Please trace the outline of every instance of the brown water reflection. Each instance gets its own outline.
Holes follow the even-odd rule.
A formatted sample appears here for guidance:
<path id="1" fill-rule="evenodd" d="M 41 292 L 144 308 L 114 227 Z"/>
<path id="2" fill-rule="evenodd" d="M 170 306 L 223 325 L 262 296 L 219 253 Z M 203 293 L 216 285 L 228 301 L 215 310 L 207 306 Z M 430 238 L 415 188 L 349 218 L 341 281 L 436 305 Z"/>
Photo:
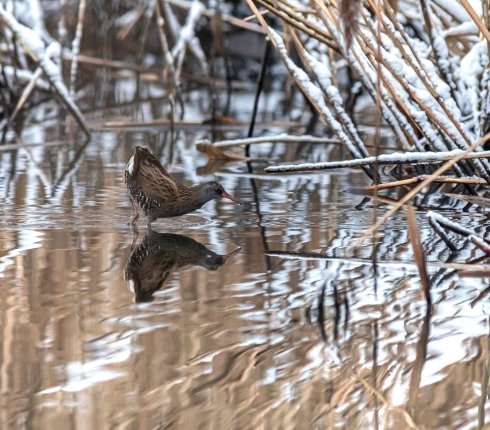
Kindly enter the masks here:
<path id="1" fill-rule="evenodd" d="M 137 243 L 126 224 L 131 211 L 122 181 L 122 170 L 135 145 L 148 139 L 148 132 L 99 133 L 75 162 L 78 145 L 1 152 L 2 229 L 0 233 L 0 289 L 1 353 L 0 358 L 1 428 L 65 429 L 262 428 L 485 428 L 490 418 L 487 396 L 489 355 L 486 297 L 472 305 L 487 280 L 459 279 L 453 266 L 443 264 L 450 256 L 418 214 L 434 287 L 432 313 L 427 314 L 402 215 L 394 216 L 379 236 L 377 246 L 352 247 L 355 240 L 372 223 L 372 202 L 356 209 L 362 198 L 347 192 L 350 187 L 363 184 L 364 175 L 352 172 L 256 179 L 261 212 L 258 217 L 250 184 L 243 165 L 226 166 L 217 172 L 220 182 L 245 204 L 241 207 L 215 201 L 193 215 L 156 223 L 151 234 L 142 226 Z M 194 172 L 207 161 L 196 156 L 191 146 L 194 135 L 180 135 L 174 149 L 172 170 L 179 179 L 195 183 L 204 180 Z M 130 279 L 155 280 L 136 300 L 153 298 L 152 303 L 137 303 L 127 284 Z M 459 222 L 477 226 L 484 235 L 486 216 L 472 212 L 457 215 Z M 155 130 L 151 148 L 164 159 L 168 150 Z M 311 158 L 339 157 L 338 148 L 313 150 Z M 481 257 L 471 245 L 455 261 Z M 272 158 L 289 150 L 265 147 L 262 155 Z M 243 249 L 224 263 L 223 256 L 242 245 Z"/>

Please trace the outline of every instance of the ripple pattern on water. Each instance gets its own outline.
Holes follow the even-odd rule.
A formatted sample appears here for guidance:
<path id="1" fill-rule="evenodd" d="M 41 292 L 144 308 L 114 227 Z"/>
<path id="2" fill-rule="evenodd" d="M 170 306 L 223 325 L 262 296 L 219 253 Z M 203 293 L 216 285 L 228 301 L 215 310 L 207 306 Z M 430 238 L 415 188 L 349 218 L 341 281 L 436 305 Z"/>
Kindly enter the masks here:
<path id="1" fill-rule="evenodd" d="M 470 244 L 461 242 L 462 250 L 455 260 L 425 222 L 423 210 L 417 213 L 432 283 L 433 309 L 428 314 L 409 242 L 403 213 L 390 218 L 378 235 L 356 248 L 356 241 L 373 222 L 373 203 L 355 208 L 364 198 L 348 190 L 365 185 L 362 174 L 345 170 L 335 174 L 283 176 L 276 180 L 255 176 L 260 212 L 243 165 L 222 168 L 218 177 L 228 191 L 245 203 L 240 207 L 220 201 L 212 202 L 194 214 L 153 223 L 156 234 L 151 240 L 142 219 L 137 238 L 126 224 L 132 210 L 120 177 L 134 142 L 144 142 L 145 134 L 129 131 L 120 144 L 112 133 L 99 133 L 108 150 L 91 143 L 83 154 L 83 164 L 73 161 L 74 151 L 42 147 L 31 154 L 0 152 L 0 194 L 4 196 L 0 252 L 2 347 L 0 362 L 2 404 L 1 429 L 20 422 L 41 429 L 90 422 L 98 429 L 131 428 L 142 422 L 148 428 L 373 428 L 375 423 L 388 428 L 408 428 L 410 423 L 432 428 L 473 428 L 490 417 L 486 402 L 488 379 L 488 299 L 481 295 L 489 280 L 458 278 L 457 264 L 483 255 Z M 176 150 L 175 159 L 182 169 L 174 170 L 181 180 L 194 183 L 214 177 L 197 175 L 196 168 L 206 161 Z M 488 228 L 485 213 L 449 213 L 455 220 L 486 236 Z M 153 289 L 137 297 L 135 289 L 145 279 Z M 219 260 L 239 247 L 243 248 L 227 260 Z M 189 141 L 176 145 L 189 151 Z M 387 208 L 380 204 L 377 210 L 380 217 Z M 320 150 L 312 156 L 323 159 Z M 270 147 L 258 151 L 265 156 Z"/>

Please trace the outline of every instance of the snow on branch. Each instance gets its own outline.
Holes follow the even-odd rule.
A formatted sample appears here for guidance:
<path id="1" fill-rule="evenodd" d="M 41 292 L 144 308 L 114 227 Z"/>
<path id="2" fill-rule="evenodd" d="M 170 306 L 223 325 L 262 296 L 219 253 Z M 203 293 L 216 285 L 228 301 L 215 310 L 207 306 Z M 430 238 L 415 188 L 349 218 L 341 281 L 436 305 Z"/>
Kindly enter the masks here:
<path id="1" fill-rule="evenodd" d="M 174 28 L 174 31 L 177 31 L 177 41 L 170 53 L 172 57 L 177 63 L 176 71 L 180 70 L 184 57 L 186 48 L 189 49 L 199 62 L 204 74 L 208 74 L 208 66 L 206 61 L 206 57 L 202 49 L 199 41 L 195 35 L 195 28 L 205 9 L 204 5 L 198 0 L 194 0 L 188 13 L 185 25 L 181 29 L 177 21 L 172 24 L 173 27 L 179 27 L 178 29 Z"/>
<path id="2" fill-rule="evenodd" d="M 10 29 L 32 59 L 38 63 L 46 77 L 69 111 L 75 118 L 86 135 L 90 134 L 83 115 L 78 107 L 69 94 L 68 90 L 63 82 L 58 66 L 53 61 L 48 54 L 55 49 L 54 43 L 47 47 L 38 35 L 31 29 L 19 23 L 12 14 L 6 11 L 0 2 L 0 22 Z"/>
<path id="3" fill-rule="evenodd" d="M 472 231 L 464 227 L 457 223 L 453 222 L 441 215 L 432 211 L 430 211 L 426 214 L 430 224 L 436 232 L 446 243 L 453 251 L 455 248 L 454 243 L 451 247 L 448 243 L 452 243 L 443 230 L 443 228 L 467 238 L 480 249 L 486 253 L 490 253 L 490 240 L 486 238 L 481 238 Z"/>
<path id="4" fill-rule="evenodd" d="M 291 172 L 321 170 L 354 167 L 360 167 L 368 165 L 408 164 L 409 163 L 431 163 L 451 160 L 452 158 L 466 154 L 466 151 L 456 149 L 456 150 L 444 152 L 426 152 L 422 153 L 418 152 L 383 154 L 377 157 L 368 157 L 360 159 L 339 161 L 314 163 L 284 164 L 267 167 L 264 171 L 268 173 Z M 490 151 L 483 151 L 481 152 L 467 154 L 464 158 L 490 158 Z"/>
<path id="5" fill-rule="evenodd" d="M 299 136 L 282 133 L 282 134 L 240 139 L 223 140 L 212 143 L 213 146 L 218 147 L 227 147 L 263 143 L 319 143 L 323 144 L 328 143 L 338 143 L 340 140 L 333 138 L 324 138 L 307 135 L 303 135 Z M 209 140 L 205 139 L 203 140 L 198 140 L 195 144 L 212 144 Z"/>

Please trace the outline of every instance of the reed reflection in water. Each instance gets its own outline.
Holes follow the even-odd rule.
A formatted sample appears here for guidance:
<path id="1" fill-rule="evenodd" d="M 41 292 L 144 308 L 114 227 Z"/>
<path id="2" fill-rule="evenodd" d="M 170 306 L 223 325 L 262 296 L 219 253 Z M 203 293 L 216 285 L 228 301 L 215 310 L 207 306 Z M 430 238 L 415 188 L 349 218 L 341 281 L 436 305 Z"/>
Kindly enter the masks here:
<path id="1" fill-rule="evenodd" d="M 155 223 L 155 232 L 142 231 L 136 242 L 126 223 L 132 210 L 120 177 L 135 142 L 144 140 L 145 134 L 128 132 L 122 146 L 111 133 L 106 134 L 107 150 L 91 144 L 84 150 L 82 163 L 73 162 L 69 151 L 45 148 L 34 151 L 34 159 L 19 150 L 8 181 L 0 181 L 0 192 L 7 197 L 0 209 L 4 227 L 0 233 L 0 312 L 2 347 L 0 358 L 0 428 L 66 429 L 255 428 L 475 428 L 488 426 L 488 332 L 485 296 L 474 302 L 487 285 L 484 279 L 459 279 L 445 248 L 424 222 L 420 227 L 433 285 L 433 305 L 429 314 L 408 243 L 404 216 L 393 217 L 378 236 L 376 270 L 370 245 L 352 251 L 352 244 L 372 222 L 371 202 L 358 209 L 354 208 L 362 199 L 345 192 L 350 186 L 362 184 L 363 176 L 352 172 L 256 179 L 260 210 L 260 218 L 248 178 L 244 178 L 239 165 L 221 169 L 219 180 L 245 204 L 241 207 L 213 204 L 189 216 Z M 206 160 L 190 157 L 192 141 L 177 145 L 175 157 L 187 165 L 180 178 L 190 184 L 202 181 L 194 172 Z M 460 214 L 460 223 L 479 222 L 485 235 L 485 215 L 472 212 Z M 454 261 L 482 257 L 478 251 L 468 247 Z M 322 147 L 315 153 L 318 159 L 326 155 Z M 3 162 L 0 172 L 8 171 L 10 164 Z M 49 175 L 54 165 L 61 175 Z M 135 295 L 126 289 L 132 283 Z"/>

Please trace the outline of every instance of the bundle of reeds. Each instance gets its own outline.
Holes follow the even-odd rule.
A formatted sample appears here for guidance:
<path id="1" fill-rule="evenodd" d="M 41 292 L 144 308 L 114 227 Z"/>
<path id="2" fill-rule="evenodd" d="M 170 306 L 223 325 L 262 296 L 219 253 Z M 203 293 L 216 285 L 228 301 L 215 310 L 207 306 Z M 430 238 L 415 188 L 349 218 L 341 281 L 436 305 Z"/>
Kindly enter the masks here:
<path id="1" fill-rule="evenodd" d="M 90 135 L 89 128 L 78 105 L 76 90 L 80 87 L 78 76 L 78 64 L 85 63 L 97 67 L 127 70 L 138 73 L 148 71 L 147 67 L 131 63 L 81 55 L 81 48 L 87 4 L 86 0 L 75 1 L 69 6 L 78 9 L 73 39 L 69 41 L 65 34 L 73 32 L 67 30 L 65 12 L 61 11 L 57 41 L 44 28 L 44 18 L 39 0 L 20 0 L 15 2 L 0 3 L 0 85 L 9 91 L 0 93 L 0 130 L 14 129 L 20 113 L 25 109 L 28 101 L 35 103 L 35 94 L 40 93 L 42 99 L 56 97 L 75 119 L 86 134 Z M 180 94 L 184 62 L 189 56 L 198 66 L 201 76 L 209 79 L 209 60 L 195 34 L 195 27 L 203 15 L 207 15 L 214 24 L 215 33 L 219 31 L 223 22 L 231 17 L 215 17 L 215 13 L 198 0 L 190 2 L 182 1 L 160 0 L 153 2 L 135 2 L 133 9 L 129 7 L 123 15 L 111 17 L 110 25 L 120 30 L 113 36 L 122 42 L 135 27 L 142 29 L 137 57 L 140 63 L 149 35 L 156 36 L 160 43 L 163 65 L 157 76 L 173 102 L 175 95 L 183 112 L 183 106 Z M 219 50 L 219 37 L 213 34 L 215 56 L 223 55 Z M 257 30 L 258 25 L 244 23 L 245 28 Z M 178 17 L 177 10 L 184 10 L 184 18 Z"/>
<path id="2" fill-rule="evenodd" d="M 20 1 L 15 3 L 13 9 L 11 4 L 6 7 L 0 2 L 0 12 L 1 84 L 9 91 L 3 92 L 0 107 L 3 119 L 0 123 L 0 129 L 6 130 L 14 124 L 20 112 L 35 89 L 56 94 L 61 102 L 78 123 L 85 134 L 90 135 L 85 119 L 73 97 L 73 86 L 76 78 L 77 60 L 72 60 L 70 92 L 64 82 L 60 68 L 57 62 L 62 54 L 62 49 L 59 43 L 53 40 L 45 30 L 43 17 L 40 6 L 37 0 L 31 0 L 30 2 Z M 81 0 L 80 4 L 77 30 L 73 43 L 74 59 L 78 55 L 82 31 L 85 6 L 85 0 Z"/>
<path id="3" fill-rule="evenodd" d="M 384 188 L 418 184 L 372 228 L 377 228 L 385 219 L 432 181 L 452 183 L 454 193 L 477 194 L 484 191 L 490 180 L 489 153 L 480 149 L 490 136 L 490 75 L 489 60 L 490 42 L 488 2 L 482 1 L 482 11 L 475 11 L 468 1 L 415 1 L 383 2 L 372 0 L 346 0 L 334 1 L 247 0 L 249 6 L 267 34 L 289 73 L 335 136 L 342 142 L 356 162 L 284 164 L 268 167 L 266 173 L 289 172 L 345 167 L 350 163 L 358 164 L 375 182 L 374 191 Z M 373 101 L 380 116 L 391 129 L 402 152 L 382 155 L 368 153 L 354 118 L 347 107 L 337 82 L 339 76 L 346 73 L 348 67 Z M 392 179 L 378 176 L 378 164 L 409 165 L 410 169 L 399 169 Z M 272 25 L 266 18 L 271 13 L 282 21 L 280 29 Z M 299 54 L 300 61 L 294 61 L 293 49 Z"/>

